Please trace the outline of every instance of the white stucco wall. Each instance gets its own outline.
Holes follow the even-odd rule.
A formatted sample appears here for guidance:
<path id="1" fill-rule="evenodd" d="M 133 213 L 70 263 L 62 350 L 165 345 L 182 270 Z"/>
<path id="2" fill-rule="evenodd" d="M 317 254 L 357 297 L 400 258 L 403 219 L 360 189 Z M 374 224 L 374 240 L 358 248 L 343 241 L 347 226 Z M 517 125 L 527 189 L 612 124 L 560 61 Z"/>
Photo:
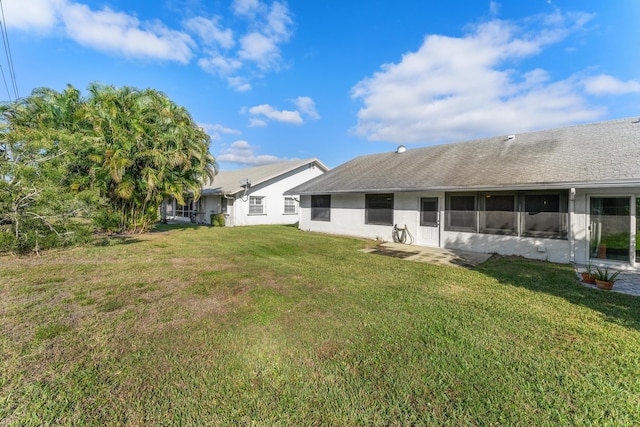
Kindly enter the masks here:
<path id="1" fill-rule="evenodd" d="M 317 166 L 310 167 L 306 165 L 299 168 L 263 183 L 250 187 L 246 194 L 237 194 L 234 199 L 228 201 L 226 220 L 226 226 L 237 226 L 267 224 L 293 224 L 299 221 L 299 206 L 295 214 L 284 214 L 285 197 L 282 193 L 325 172 Z M 206 213 L 208 223 L 210 212 L 221 212 L 220 195 L 204 196 Z M 250 196 L 265 197 L 265 214 L 249 214 Z M 297 196 L 293 197 L 298 200 Z"/>
<path id="2" fill-rule="evenodd" d="M 505 236 L 489 234 L 443 231 L 442 246 L 446 248 L 464 250 L 475 252 L 496 253 L 502 255 L 517 255 L 532 259 L 545 260 L 560 263 L 570 263 L 569 248 L 570 246 L 568 240 L 556 239 L 548 239 L 529 237 Z"/>
<path id="3" fill-rule="evenodd" d="M 364 194 L 337 194 L 331 196 L 331 216 L 330 221 L 311 221 L 310 196 L 301 196 L 301 206 L 300 223 L 299 228 L 303 230 L 358 237 L 388 241 L 392 240 L 392 226 L 371 225 L 365 224 L 365 198 Z"/>
<path id="4" fill-rule="evenodd" d="M 635 197 L 640 198 L 640 188 L 598 189 L 577 189 L 575 195 L 569 203 L 569 231 L 567 239 L 553 239 L 448 231 L 444 231 L 444 193 L 395 193 L 394 198 L 395 209 L 393 222 L 402 227 L 406 226 L 418 244 L 422 243 L 419 222 L 419 206 L 421 197 L 437 197 L 439 201 L 439 213 L 440 222 L 439 231 L 439 247 L 480 252 L 514 255 L 560 263 L 570 263 L 585 264 L 588 258 L 589 238 L 589 197 L 610 196 L 631 196 L 631 238 L 634 243 L 636 239 L 636 224 Z M 331 221 L 311 221 L 310 196 L 301 196 L 300 229 L 311 231 L 392 241 L 392 226 L 365 225 L 365 194 L 332 194 L 331 199 Z M 599 264 L 625 268 L 633 264 L 607 261 Z"/>

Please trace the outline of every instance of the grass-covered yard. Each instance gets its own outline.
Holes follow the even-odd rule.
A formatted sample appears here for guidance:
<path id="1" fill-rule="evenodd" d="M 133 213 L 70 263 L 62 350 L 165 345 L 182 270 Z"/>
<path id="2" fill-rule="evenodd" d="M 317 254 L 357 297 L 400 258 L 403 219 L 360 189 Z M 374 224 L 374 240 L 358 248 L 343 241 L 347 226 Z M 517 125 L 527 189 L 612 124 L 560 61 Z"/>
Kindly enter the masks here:
<path id="1" fill-rule="evenodd" d="M 571 267 L 516 259 L 493 259 L 473 271 L 415 263 L 357 251 L 371 242 L 301 232 L 288 226 L 229 228 L 177 228 L 135 237 L 98 239 L 94 245 L 25 258 L 0 257 L 0 425 L 222 425 L 226 424 L 283 425 L 640 425 L 640 298 L 582 288 Z"/>

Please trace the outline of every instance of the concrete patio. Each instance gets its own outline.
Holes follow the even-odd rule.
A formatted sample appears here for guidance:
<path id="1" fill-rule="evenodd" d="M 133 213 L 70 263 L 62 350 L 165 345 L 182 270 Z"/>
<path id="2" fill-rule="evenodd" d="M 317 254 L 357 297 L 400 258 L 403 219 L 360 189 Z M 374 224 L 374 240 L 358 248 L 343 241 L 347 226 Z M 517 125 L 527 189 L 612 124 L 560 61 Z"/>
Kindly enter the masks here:
<path id="1" fill-rule="evenodd" d="M 376 254 L 390 256 L 407 260 L 412 261 L 443 265 L 467 268 L 472 268 L 490 258 L 491 254 L 453 250 L 441 248 L 426 247 L 415 245 L 409 245 L 397 243 L 385 242 L 373 248 L 364 249 L 363 251 Z"/>
<path id="2" fill-rule="evenodd" d="M 372 248 L 363 249 L 364 252 L 394 257 L 411 261 L 466 268 L 472 268 L 488 260 L 492 255 L 490 254 L 438 248 L 402 244 L 398 243 L 386 242 Z M 636 296 L 640 296 L 640 271 L 624 271 L 618 277 L 612 290 L 608 291 L 600 290 L 594 285 L 579 282 L 584 286 L 598 291 L 609 292 L 616 292 Z M 584 266 L 579 266 L 575 266 L 577 276 L 580 281 L 581 278 L 581 272 L 584 271 Z"/>

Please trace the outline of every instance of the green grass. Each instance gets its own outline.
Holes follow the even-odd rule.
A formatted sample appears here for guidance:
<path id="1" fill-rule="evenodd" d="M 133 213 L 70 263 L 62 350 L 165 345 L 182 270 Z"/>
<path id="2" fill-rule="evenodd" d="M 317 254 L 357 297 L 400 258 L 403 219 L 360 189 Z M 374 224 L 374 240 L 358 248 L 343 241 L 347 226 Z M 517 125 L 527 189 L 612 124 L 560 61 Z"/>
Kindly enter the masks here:
<path id="1" fill-rule="evenodd" d="M 0 266 L 0 425 L 341 425 L 640 425 L 640 298 L 583 288 L 571 267 L 511 258 L 495 258 L 473 270 L 414 263 L 358 251 L 372 242 L 308 233 L 281 226 L 222 228 L 188 226 L 180 228 L 162 227 L 147 235 L 96 240 L 95 245 L 44 253 L 42 257 L 2 257 Z"/>

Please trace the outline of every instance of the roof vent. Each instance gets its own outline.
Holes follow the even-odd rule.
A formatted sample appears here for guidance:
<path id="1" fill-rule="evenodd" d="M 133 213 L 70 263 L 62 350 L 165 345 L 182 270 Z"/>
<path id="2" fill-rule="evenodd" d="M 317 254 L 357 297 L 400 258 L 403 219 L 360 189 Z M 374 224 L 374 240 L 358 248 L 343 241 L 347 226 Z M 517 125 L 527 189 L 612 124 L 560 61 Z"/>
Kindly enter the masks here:
<path id="1" fill-rule="evenodd" d="M 508 135 L 505 139 L 505 141 L 511 141 L 515 139 L 516 137 L 516 135 L 511 134 L 513 135 Z"/>
<path id="2" fill-rule="evenodd" d="M 406 147 L 403 145 L 399 145 L 397 148 L 396 153 L 404 153 L 406 151 Z"/>

